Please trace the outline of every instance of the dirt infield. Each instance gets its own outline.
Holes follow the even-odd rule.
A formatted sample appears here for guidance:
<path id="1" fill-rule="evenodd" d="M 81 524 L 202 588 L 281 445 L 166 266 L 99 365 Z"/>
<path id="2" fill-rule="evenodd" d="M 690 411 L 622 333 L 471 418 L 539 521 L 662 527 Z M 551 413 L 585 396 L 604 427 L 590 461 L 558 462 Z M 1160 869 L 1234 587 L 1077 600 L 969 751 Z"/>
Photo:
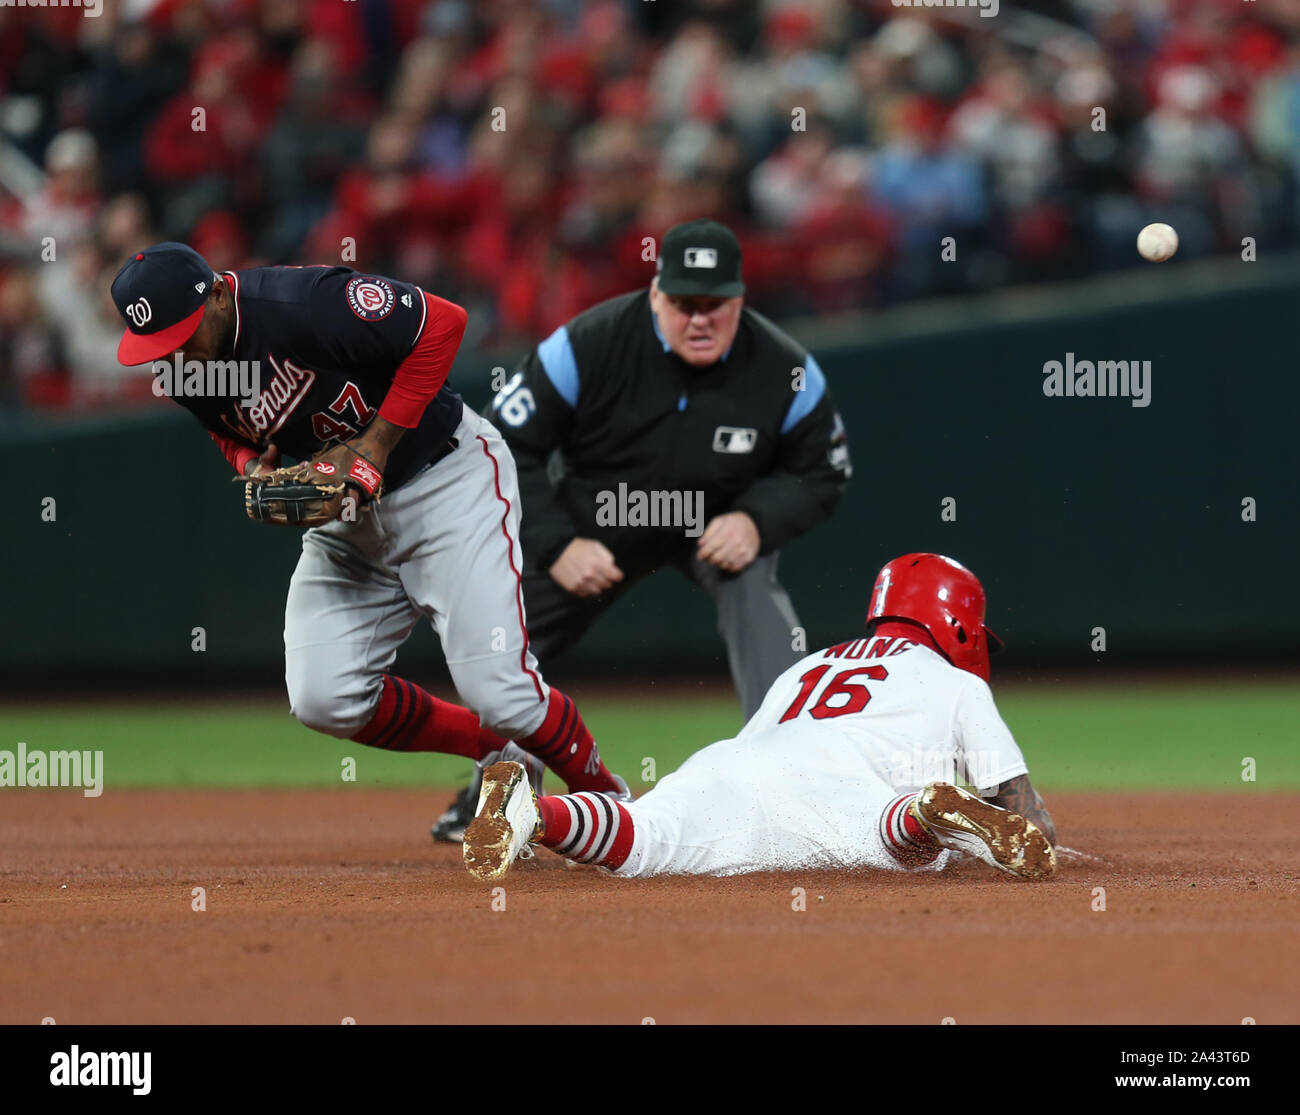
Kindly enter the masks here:
<path id="1" fill-rule="evenodd" d="M 265 792 L 119 791 L 91 800 L 71 791 L 0 791 L 0 1023 L 145 1023 L 150 1022 L 287 1023 L 642 1022 L 989 1022 L 1294 1023 L 1300 1020 L 1300 858 L 1294 837 L 1298 795 L 1054 795 L 1050 800 L 1064 843 L 1108 862 L 1074 860 L 1046 885 L 1018 883 L 970 862 L 940 876 L 809 873 L 709 879 L 615 880 L 590 869 L 568 870 L 546 853 L 505 880 L 505 909 L 461 870 L 459 848 L 431 847 L 425 835 L 445 796 L 353 788 L 335 791 Z M 195 887 L 206 889 L 206 911 L 193 910 Z M 807 910 L 797 911 L 793 888 L 805 888 Z"/>

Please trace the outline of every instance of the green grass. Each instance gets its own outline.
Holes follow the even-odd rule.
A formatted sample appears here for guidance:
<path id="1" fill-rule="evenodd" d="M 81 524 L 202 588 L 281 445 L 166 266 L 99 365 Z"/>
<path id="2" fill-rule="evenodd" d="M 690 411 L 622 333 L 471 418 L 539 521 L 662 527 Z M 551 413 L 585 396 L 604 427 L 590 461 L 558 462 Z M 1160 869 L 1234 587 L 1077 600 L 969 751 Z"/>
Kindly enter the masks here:
<path id="1" fill-rule="evenodd" d="M 1300 686 L 1288 681 L 1261 683 L 1148 684 L 1120 687 L 1093 686 L 1017 687 L 998 698 L 1003 715 L 1026 756 L 1035 784 L 1060 789 L 1221 789 L 1289 790 L 1300 788 Z M 1244 759 L 1255 759 L 1255 782 L 1242 782 Z"/>
<path id="2" fill-rule="evenodd" d="M 1288 682 L 1232 683 L 1223 685 L 1183 684 L 1016 686 L 999 691 L 999 706 L 1025 752 L 1036 784 L 1048 789 L 1300 789 L 1300 687 Z M 0 705 L 0 750 L 13 750 L 20 740 L 38 750 L 87 749 L 105 752 L 105 786 L 339 786 L 345 757 L 355 757 L 358 784 L 454 786 L 468 769 L 465 760 L 437 755 L 394 755 L 317 735 L 290 718 L 283 701 L 231 701 L 225 703 L 80 706 Z M 653 758 L 659 778 L 678 766 L 692 751 L 735 733 L 740 720 L 732 699 L 718 696 L 655 696 L 652 688 L 640 699 L 602 695 L 584 699 L 578 689 L 579 702 L 611 768 L 640 784 L 644 760 Z M 1242 783 L 1242 760 L 1256 760 L 1257 781 Z"/>

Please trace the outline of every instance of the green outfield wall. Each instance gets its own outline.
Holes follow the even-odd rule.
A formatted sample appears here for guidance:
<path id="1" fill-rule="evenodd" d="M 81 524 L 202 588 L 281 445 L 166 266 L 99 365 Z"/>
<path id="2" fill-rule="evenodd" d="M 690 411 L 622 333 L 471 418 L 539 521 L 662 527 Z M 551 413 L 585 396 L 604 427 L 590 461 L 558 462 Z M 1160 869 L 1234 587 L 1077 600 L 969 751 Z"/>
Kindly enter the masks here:
<path id="1" fill-rule="evenodd" d="M 1300 261 L 1145 269 L 1102 281 L 907 308 L 871 317 L 786 325 L 817 353 L 852 438 L 854 476 L 834 519 L 786 549 L 781 566 L 813 647 L 856 631 L 876 568 L 909 549 L 945 551 L 973 567 L 990 590 L 990 622 L 1008 641 L 1007 665 L 1096 663 L 1094 629 L 1101 628 L 1112 660 L 1294 656 L 1300 624 L 1297 458 Z M 19 423 L 0 433 L 0 473 L 9 479 L 0 562 L 8 592 L 0 673 L 9 689 L 48 677 L 70 684 L 101 677 L 151 684 L 198 680 L 270 680 L 281 673 L 283 598 L 300 544 L 297 532 L 249 523 L 223 460 L 190 417 L 162 408 L 148 414 L 72 423 Z M 615 679 L 722 666 L 710 604 L 673 572 L 634 589 L 563 664 Z M 1085 361 L 1151 361 L 1147 406 L 1122 397 L 1048 397 L 1044 365 Z M 452 381 L 476 408 L 487 402 L 491 360 L 459 360 Z M 438 669 L 437 641 L 427 629 L 419 631 L 399 660 L 407 672 Z M 54 499 L 54 521 L 42 518 L 46 499 Z M 206 650 L 191 649 L 201 627 Z"/>

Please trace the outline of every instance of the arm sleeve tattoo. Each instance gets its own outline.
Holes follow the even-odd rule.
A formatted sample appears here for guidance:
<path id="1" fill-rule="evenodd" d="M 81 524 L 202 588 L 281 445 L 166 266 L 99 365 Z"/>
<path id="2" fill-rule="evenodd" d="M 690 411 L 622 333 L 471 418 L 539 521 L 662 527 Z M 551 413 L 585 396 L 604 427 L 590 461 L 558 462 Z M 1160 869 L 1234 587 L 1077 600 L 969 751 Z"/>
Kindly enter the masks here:
<path id="1" fill-rule="evenodd" d="M 993 804 L 1024 816 L 1042 830 L 1052 844 L 1056 845 L 1056 833 L 1053 821 L 1036 789 L 1031 785 L 1028 775 L 1021 775 L 1000 785 L 995 795 L 990 799 Z"/>

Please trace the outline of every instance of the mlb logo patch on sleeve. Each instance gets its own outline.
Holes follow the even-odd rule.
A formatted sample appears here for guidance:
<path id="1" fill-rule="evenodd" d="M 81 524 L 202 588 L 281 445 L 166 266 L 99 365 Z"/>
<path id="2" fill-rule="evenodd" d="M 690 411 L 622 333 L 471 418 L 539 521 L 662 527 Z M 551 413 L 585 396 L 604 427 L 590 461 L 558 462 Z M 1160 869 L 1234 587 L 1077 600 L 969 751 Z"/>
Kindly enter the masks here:
<path id="1" fill-rule="evenodd" d="M 721 426 L 716 428 L 713 443 L 713 450 L 720 453 L 741 454 L 751 453 L 754 449 L 757 441 L 757 430 L 753 428 L 740 428 Z"/>

